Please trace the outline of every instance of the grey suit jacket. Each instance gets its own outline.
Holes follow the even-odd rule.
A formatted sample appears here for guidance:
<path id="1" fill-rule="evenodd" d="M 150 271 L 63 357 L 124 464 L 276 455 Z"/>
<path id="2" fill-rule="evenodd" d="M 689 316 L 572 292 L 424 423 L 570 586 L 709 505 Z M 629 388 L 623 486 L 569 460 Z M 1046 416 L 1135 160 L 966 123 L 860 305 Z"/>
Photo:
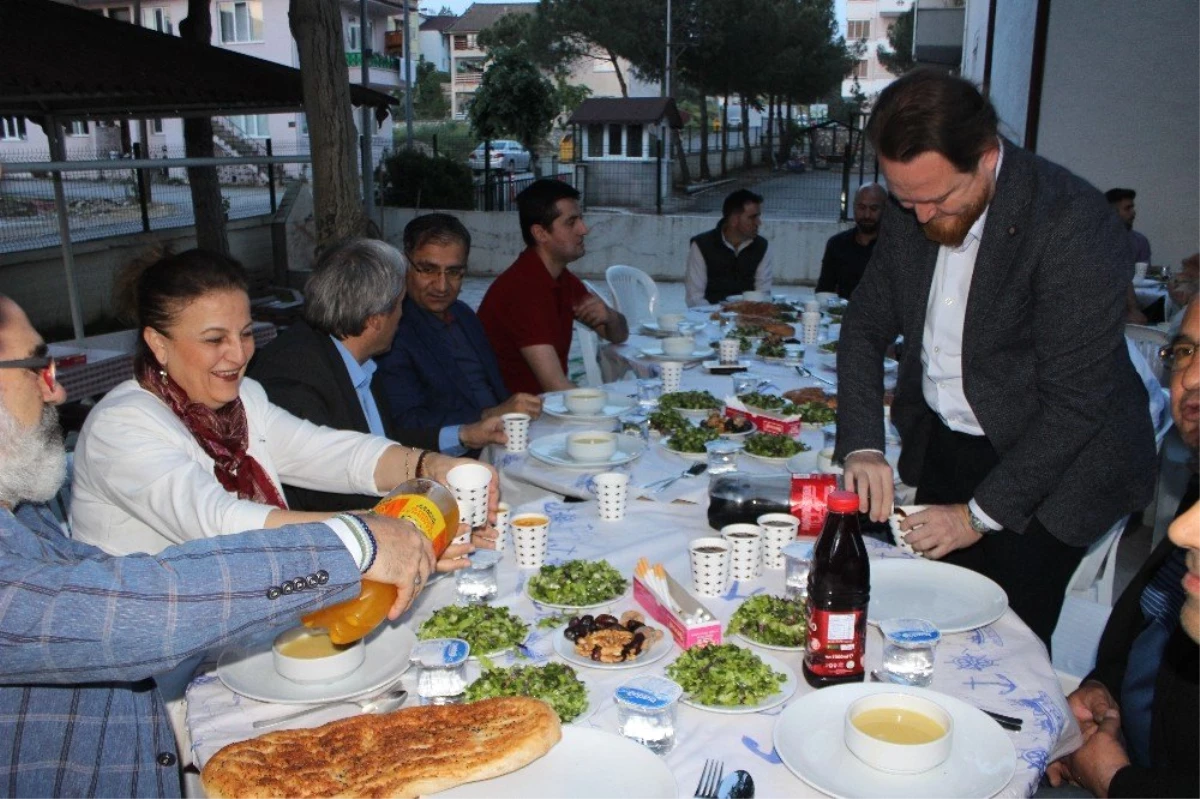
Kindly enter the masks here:
<path id="1" fill-rule="evenodd" d="M 963 336 L 963 390 L 979 422 L 1001 459 L 973 496 L 985 512 L 1008 529 L 1021 532 L 1035 515 L 1055 537 L 1070 545 L 1086 545 L 1100 536 L 1122 515 L 1143 509 L 1150 500 L 1155 477 L 1155 447 L 1146 391 L 1129 359 L 1123 337 L 1124 296 L 1132 275 L 1133 258 L 1127 233 L 1097 190 L 1064 169 L 1005 142 L 1003 160 L 981 240 L 966 309 Z M 839 347 L 839 458 L 858 449 L 884 449 L 882 403 L 884 350 L 901 333 L 905 343 L 891 415 L 904 443 L 898 471 L 905 482 L 917 486 L 934 417 L 923 399 L 921 350 L 928 298 L 939 247 L 925 238 L 913 214 L 892 201 L 886 207 L 875 252 L 846 312 Z"/>

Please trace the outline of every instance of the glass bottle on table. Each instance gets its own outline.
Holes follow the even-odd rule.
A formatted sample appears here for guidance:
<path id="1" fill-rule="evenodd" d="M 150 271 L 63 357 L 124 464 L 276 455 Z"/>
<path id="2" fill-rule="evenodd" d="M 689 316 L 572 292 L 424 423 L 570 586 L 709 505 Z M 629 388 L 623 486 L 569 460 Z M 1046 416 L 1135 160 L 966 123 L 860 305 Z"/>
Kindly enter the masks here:
<path id="1" fill-rule="evenodd" d="M 419 478 L 403 482 L 376 504 L 373 513 L 410 521 L 432 541 L 435 559 L 444 553 L 457 531 L 459 523 L 458 504 L 450 490 L 435 481 Z M 352 643 L 364 637 L 383 621 L 396 599 L 397 589 L 395 585 L 362 579 L 359 597 L 305 615 L 301 620 L 306 627 L 327 629 L 332 643 L 340 645 Z"/>
<path id="2" fill-rule="evenodd" d="M 824 526 L 814 548 L 808 586 L 809 639 L 803 662 L 803 674 L 809 684 L 817 688 L 843 683 L 863 681 L 868 602 L 870 594 L 870 571 L 868 555 L 862 538 L 858 516 L 860 500 L 855 492 L 835 491 L 829 494 L 827 502 L 828 511 Z"/>

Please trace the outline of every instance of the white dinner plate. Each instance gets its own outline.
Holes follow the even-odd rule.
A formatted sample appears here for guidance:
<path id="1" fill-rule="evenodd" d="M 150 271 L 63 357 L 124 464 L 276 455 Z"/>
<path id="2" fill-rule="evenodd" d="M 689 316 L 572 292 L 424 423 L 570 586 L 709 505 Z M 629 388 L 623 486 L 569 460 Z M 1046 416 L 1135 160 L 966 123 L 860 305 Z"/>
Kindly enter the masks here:
<path id="1" fill-rule="evenodd" d="M 315 684 L 300 684 L 284 678 L 274 668 L 272 648 L 274 635 L 223 650 L 218 660 L 217 675 L 225 686 L 236 693 L 254 700 L 284 704 L 306 704 L 347 700 L 369 694 L 395 681 L 409 668 L 410 654 L 416 640 L 415 635 L 407 624 L 384 624 L 366 638 L 364 663 L 349 675 L 337 681 Z"/>
<path id="2" fill-rule="evenodd" d="M 749 458 L 771 465 L 782 466 L 787 466 L 792 459 L 799 455 L 809 454 L 802 452 L 792 456 L 784 457 L 771 457 L 753 454 L 743 449 L 742 454 Z"/>
<path id="3" fill-rule="evenodd" d="M 664 330 L 655 322 L 645 322 L 640 325 L 640 334 L 650 336 L 657 338 L 664 338 L 679 335 L 678 330 Z"/>
<path id="4" fill-rule="evenodd" d="M 629 595 L 632 585 L 628 579 L 626 589 L 616 596 L 603 601 L 584 605 L 571 605 L 554 603 L 535 598 L 530 592 L 530 582 L 526 580 L 524 592 L 529 599 L 536 604 L 543 607 L 562 610 L 584 612 L 607 607 L 624 599 Z"/>
<path id="5" fill-rule="evenodd" d="M 606 469 L 633 461 L 644 453 L 646 444 L 641 438 L 628 435 L 617 435 L 618 446 L 613 455 L 606 459 L 590 461 L 578 461 L 571 458 L 566 449 L 567 433 L 542 437 L 535 440 L 529 445 L 529 454 L 536 459 L 553 466 L 571 469 Z"/>
<path id="6" fill-rule="evenodd" d="M 589 682 L 583 674 L 577 673 L 577 677 L 585 686 L 587 697 L 587 706 L 580 714 L 567 724 L 578 724 L 584 722 L 599 709 L 601 703 L 600 692 L 594 685 Z M 469 659 L 464 668 L 464 679 L 469 686 L 481 677 L 484 669 L 477 659 Z M 541 664 L 516 663 L 511 666 L 498 667 L 502 669 L 512 668 L 518 666 L 539 665 Z"/>
<path id="7" fill-rule="evenodd" d="M 793 652 L 802 652 L 806 651 L 806 645 L 792 646 L 777 645 L 760 642 L 750 638 L 742 633 L 734 633 L 732 637 L 735 637 L 754 647 L 771 650 Z"/>
<path id="8" fill-rule="evenodd" d="M 671 449 L 668 445 L 670 436 L 659 439 L 657 443 L 665 452 L 691 462 L 701 462 L 707 460 L 707 452 L 695 453 L 678 451 Z"/>
<path id="9" fill-rule="evenodd" d="M 755 713 L 775 707 L 787 701 L 795 692 L 798 686 L 797 677 L 794 670 L 774 657 L 758 651 L 756 655 L 770 668 L 785 675 L 786 679 L 777 692 L 769 695 L 759 702 L 751 705 L 724 706 L 703 704 L 693 699 L 685 692 L 680 702 L 698 709 L 719 714 L 734 715 Z"/>
<path id="10" fill-rule="evenodd" d="M 837 797 L 992 797 L 1007 785 L 1016 770 L 1016 752 L 1008 734 L 993 719 L 961 700 L 924 688 L 878 683 L 845 684 L 807 693 L 788 706 L 776 720 L 773 736 L 775 751 L 789 770 L 820 792 Z M 949 758 L 939 766 L 921 774 L 903 775 L 886 773 L 866 765 L 845 747 L 843 731 L 844 717 L 849 704 L 863 696 L 880 693 L 900 693 L 917 695 L 939 704 L 953 719 L 952 746 Z"/>
<path id="11" fill-rule="evenodd" d="M 575 414 L 566 409 L 563 392 L 557 392 L 544 395 L 543 410 L 547 415 L 568 420 L 583 421 L 601 421 L 614 418 L 634 407 L 635 402 L 630 398 L 615 394 L 610 392 L 605 405 L 601 412 L 594 414 Z"/>
<path id="12" fill-rule="evenodd" d="M 990 579 L 974 571 L 950 564 L 922 559 L 887 558 L 870 560 L 871 592 L 867 621 L 876 625 L 886 618 L 924 618 L 933 623 L 943 634 L 969 631 L 995 622 L 1008 608 L 1007 595 L 1001 587 Z"/>
<path id="13" fill-rule="evenodd" d="M 710 358 L 712 354 L 712 349 L 708 347 L 694 349 L 690 354 L 678 355 L 668 355 L 660 348 L 651 348 L 640 351 L 642 355 L 653 360 L 670 362 L 675 361 L 686 363 L 699 362 Z"/>
<path id="14" fill-rule="evenodd" d="M 572 666 L 605 670 L 617 670 L 637 668 L 657 661 L 672 653 L 679 653 L 669 630 L 655 624 L 655 628 L 664 634 L 648 651 L 644 650 L 640 656 L 632 660 L 616 663 L 605 663 L 594 661 L 577 653 L 574 648 L 574 643 L 564 636 L 565 626 L 556 629 L 552 636 L 552 643 L 555 653 Z"/>
<path id="15" fill-rule="evenodd" d="M 1134 278 L 1132 282 L 1135 287 L 1140 288 L 1166 288 L 1166 282 L 1155 278 L 1146 277 L 1140 279 Z"/>
<path id="16" fill-rule="evenodd" d="M 470 799 L 557 799 L 561 797 L 576 799 L 605 799 L 618 796 L 624 799 L 673 799 L 679 794 L 676 782 L 665 760 L 639 744 L 614 733 L 585 727 L 567 726 L 562 729 L 562 739 L 545 755 L 519 770 L 494 778 L 461 785 L 434 795 L 438 797 Z"/>

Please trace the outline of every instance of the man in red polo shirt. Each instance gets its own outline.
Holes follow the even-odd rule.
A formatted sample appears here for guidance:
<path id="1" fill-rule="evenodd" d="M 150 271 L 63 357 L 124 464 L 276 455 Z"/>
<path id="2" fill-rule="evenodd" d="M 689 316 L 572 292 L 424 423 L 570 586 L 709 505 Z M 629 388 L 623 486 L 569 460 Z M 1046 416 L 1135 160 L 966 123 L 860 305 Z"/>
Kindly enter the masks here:
<path id="1" fill-rule="evenodd" d="M 493 348 L 508 391 L 534 394 L 573 388 L 565 373 L 574 320 L 580 321 L 608 340 L 619 344 L 629 337 L 626 318 L 586 288 L 566 266 L 584 255 L 584 238 L 588 233 L 578 201 L 580 195 L 575 189 L 561 181 L 542 179 L 531 184 L 517 196 L 521 232 L 527 247 L 511 266 L 491 284 L 477 313 Z"/>

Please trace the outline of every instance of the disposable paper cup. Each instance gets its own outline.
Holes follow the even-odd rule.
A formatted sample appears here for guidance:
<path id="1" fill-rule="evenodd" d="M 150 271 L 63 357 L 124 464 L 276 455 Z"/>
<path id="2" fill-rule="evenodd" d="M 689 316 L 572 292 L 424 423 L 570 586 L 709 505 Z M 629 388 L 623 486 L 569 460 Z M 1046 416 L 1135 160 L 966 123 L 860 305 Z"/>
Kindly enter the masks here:
<path id="1" fill-rule="evenodd" d="M 743 581 L 755 580 L 760 576 L 762 556 L 762 533 L 756 524 L 730 524 L 721 529 L 721 536 L 731 544 L 731 575 L 734 580 Z"/>
<path id="2" fill-rule="evenodd" d="M 483 527 L 487 523 L 488 489 L 492 472 L 481 464 L 464 464 L 452 468 L 447 475 L 447 482 L 459 503 L 463 521 L 468 523 L 473 528 Z"/>
<path id="3" fill-rule="evenodd" d="M 804 304 L 804 311 L 810 311 L 819 312 L 821 307 L 821 302 L 815 298 L 807 301 Z"/>
<path id="4" fill-rule="evenodd" d="M 528 444 L 528 432 L 531 419 L 530 415 L 522 413 L 509 413 L 502 416 L 505 433 L 508 439 L 506 447 L 507 452 L 523 452 L 527 450 Z"/>
<path id="5" fill-rule="evenodd" d="M 723 595 L 727 588 L 730 576 L 732 547 L 726 539 L 715 537 L 702 537 L 692 541 L 689 546 L 689 554 L 691 565 L 693 588 L 698 595 L 713 597 Z"/>
<path id="6" fill-rule="evenodd" d="M 727 338 L 721 340 L 718 346 L 719 360 L 722 365 L 730 365 L 737 364 L 740 354 L 740 341 L 737 339 L 731 339 Z"/>
<path id="7" fill-rule="evenodd" d="M 495 529 L 497 533 L 497 538 L 495 544 L 495 551 L 502 552 L 505 550 L 506 540 L 509 530 L 509 519 L 511 515 L 511 509 L 509 504 L 505 502 L 500 502 L 498 506 L 494 530 Z"/>
<path id="8" fill-rule="evenodd" d="M 626 511 L 629 478 L 628 474 L 616 472 L 597 474 L 593 479 L 594 490 L 597 497 L 599 516 L 602 521 L 618 521 L 624 518 Z"/>
<path id="9" fill-rule="evenodd" d="M 888 520 L 893 537 L 895 545 L 903 551 L 921 557 L 906 540 L 907 534 L 912 531 L 902 531 L 899 526 L 903 518 L 900 513 L 893 513 Z M 926 509 L 926 505 L 903 505 L 896 508 L 905 515 L 915 514 Z"/>
<path id="10" fill-rule="evenodd" d="M 545 562 L 548 548 L 548 535 L 550 524 L 549 518 L 544 513 L 523 513 L 512 517 L 510 523 L 518 568 L 526 569 L 540 568 Z"/>
<path id="11" fill-rule="evenodd" d="M 1135 262 L 1135 279 L 1140 280 L 1144 280 L 1146 277 L 1149 265 L 1147 262 Z"/>
<path id="12" fill-rule="evenodd" d="M 662 382 L 664 392 L 669 393 L 679 391 L 683 372 L 683 363 L 679 362 L 664 362 L 660 364 L 660 378 Z"/>
<path id="13" fill-rule="evenodd" d="M 457 504 L 460 522 L 468 523 L 468 528 L 472 526 L 469 523 L 473 515 L 473 503 L 469 501 L 457 500 Z M 457 535 L 452 539 L 451 544 L 456 545 L 467 543 L 471 540 L 471 532 L 469 528 L 467 531 Z"/>
<path id="14" fill-rule="evenodd" d="M 800 520 L 793 515 L 780 513 L 773 513 L 760 516 L 757 520 L 758 527 L 762 535 L 762 563 L 765 568 L 775 570 L 784 569 L 785 561 L 782 551 L 785 546 L 795 540 Z"/>

